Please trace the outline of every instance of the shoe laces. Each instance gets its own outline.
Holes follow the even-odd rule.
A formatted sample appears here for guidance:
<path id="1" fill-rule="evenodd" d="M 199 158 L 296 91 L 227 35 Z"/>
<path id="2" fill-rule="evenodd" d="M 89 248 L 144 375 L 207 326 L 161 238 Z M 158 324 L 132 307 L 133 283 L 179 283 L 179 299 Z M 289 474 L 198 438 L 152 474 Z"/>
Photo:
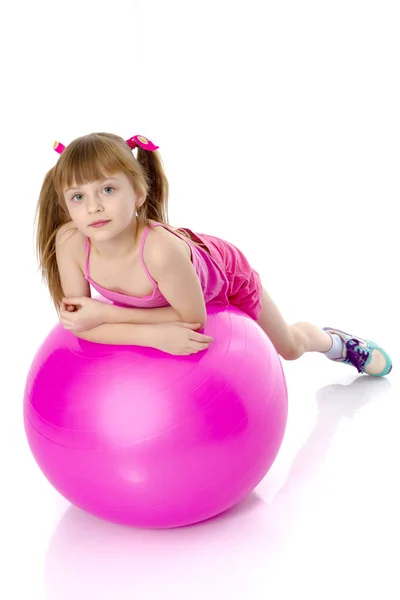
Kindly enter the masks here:
<path id="1" fill-rule="evenodd" d="M 363 373 L 364 366 L 370 354 L 369 350 L 365 347 L 360 345 L 360 340 L 354 338 L 350 338 L 346 343 L 346 347 L 347 351 L 346 360 L 356 367 L 359 373 Z"/>

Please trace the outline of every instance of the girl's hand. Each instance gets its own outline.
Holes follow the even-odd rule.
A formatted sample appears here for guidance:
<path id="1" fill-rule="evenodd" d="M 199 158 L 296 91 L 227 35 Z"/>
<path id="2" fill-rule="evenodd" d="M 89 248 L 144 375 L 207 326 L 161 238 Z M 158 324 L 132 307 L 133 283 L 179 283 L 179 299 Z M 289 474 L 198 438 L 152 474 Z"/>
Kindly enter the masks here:
<path id="1" fill-rule="evenodd" d="M 104 306 L 103 302 L 84 296 L 80 297 L 73 297 L 63 298 L 60 307 L 60 317 L 59 322 L 63 325 L 65 329 L 72 331 L 81 331 L 90 329 L 105 323 Z"/>
<path id="2" fill-rule="evenodd" d="M 153 325 L 153 331 L 152 346 L 167 353 L 175 355 L 189 355 L 203 350 L 207 350 L 214 339 L 210 336 L 199 333 L 193 330 L 200 328 L 200 323 L 174 322 L 166 322 Z"/>

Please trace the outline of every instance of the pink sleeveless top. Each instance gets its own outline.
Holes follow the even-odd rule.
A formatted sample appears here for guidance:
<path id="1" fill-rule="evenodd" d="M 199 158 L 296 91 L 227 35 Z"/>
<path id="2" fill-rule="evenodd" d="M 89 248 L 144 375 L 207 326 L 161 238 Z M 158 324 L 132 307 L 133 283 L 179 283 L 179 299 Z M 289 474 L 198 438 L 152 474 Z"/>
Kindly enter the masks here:
<path id="1" fill-rule="evenodd" d="M 102 296 L 120 305 L 138 308 L 152 308 L 169 306 L 169 303 L 161 293 L 156 282 L 151 276 L 143 259 L 143 247 L 150 229 L 157 226 L 161 226 L 185 241 L 191 249 L 191 261 L 199 279 L 206 304 L 210 303 L 220 305 L 224 307 L 228 306 L 229 283 L 222 263 L 220 264 L 215 255 L 211 256 L 202 248 L 194 244 L 189 240 L 163 223 L 155 223 L 144 230 L 139 249 L 142 266 L 147 276 L 154 288 L 151 295 L 140 297 L 131 296 L 104 288 L 90 278 L 89 267 L 90 239 L 86 236 L 85 245 L 86 251 L 85 278 Z M 213 238 L 202 234 L 195 234 L 188 229 L 182 228 L 212 251 L 213 244 L 207 244 L 207 237 Z"/>

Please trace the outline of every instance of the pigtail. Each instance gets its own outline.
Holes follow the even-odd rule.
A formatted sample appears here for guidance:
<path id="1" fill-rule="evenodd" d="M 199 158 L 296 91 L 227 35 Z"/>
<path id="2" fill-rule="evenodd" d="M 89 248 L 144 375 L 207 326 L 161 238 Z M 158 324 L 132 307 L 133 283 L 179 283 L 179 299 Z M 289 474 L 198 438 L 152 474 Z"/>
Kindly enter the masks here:
<path id="1" fill-rule="evenodd" d="M 58 231 L 62 225 L 70 220 L 64 208 L 60 205 L 53 180 L 54 166 L 46 175 L 44 179 L 37 204 L 35 215 L 35 221 L 37 225 L 36 236 L 36 255 L 42 277 L 49 289 L 57 314 L 59 311 L 59 306 L 63 297 L 63 292 L 56 257 L 55 237 Z"/>
<path id="2" fill-rule="evenodd" d="M 138 216 L 147 222 L 151 220 L 164 223 L 169 225 L 168 214 L 168 204 L 169 186 L 167 178 L 164 171 L 160 155 L 157 150 L 150 152 L 138 147 L 137 159 L 145 176 L 148 186 L 146 200 L 138 212 Z"/>

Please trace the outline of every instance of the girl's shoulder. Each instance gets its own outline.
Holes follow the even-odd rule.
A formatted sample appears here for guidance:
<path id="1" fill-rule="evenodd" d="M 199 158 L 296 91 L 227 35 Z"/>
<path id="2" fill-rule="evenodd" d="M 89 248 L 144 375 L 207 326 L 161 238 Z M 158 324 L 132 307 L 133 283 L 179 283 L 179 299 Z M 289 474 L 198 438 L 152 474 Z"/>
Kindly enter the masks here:
<path id="1" fill-rule="evenodd" d="M 76 226 L 74 225 L 73 221 L 70 221 L 60 226 L 57 232 L 56 237 L 58 237 L 60 241 L 68 238 L 69 239 L 71 238 L 74 232 L 81 235 L 83 237 Z M 72 234 L 67 235 L 70 230 Z"/>
<path id="2" fill-rule="evenodd" d="M 85 253 L 85 237 L 73 223 L 71 220 L 61 226 L 58 230 L 56 236 L 56 246 L 62 246 L 64 251 L 74 256 L 82 270 L 84 273 Z"/>
<path id="3" fill-rule="evenodd" d="M 170 225 L 166 226 L 160 223 L 161 226 L 150 226 L 146 238 L 146 243 L 144 247 L 144 258 L 150 260 L 156 254 L 168 252 L 169 248 L 173 247 L 180 248 L 189 258 L 191 253 L 190 249 L 187 243 L 178 232 L 173 233 L 178 229 Z M 152 225 L 158 223 L 153 221 Z"/>

